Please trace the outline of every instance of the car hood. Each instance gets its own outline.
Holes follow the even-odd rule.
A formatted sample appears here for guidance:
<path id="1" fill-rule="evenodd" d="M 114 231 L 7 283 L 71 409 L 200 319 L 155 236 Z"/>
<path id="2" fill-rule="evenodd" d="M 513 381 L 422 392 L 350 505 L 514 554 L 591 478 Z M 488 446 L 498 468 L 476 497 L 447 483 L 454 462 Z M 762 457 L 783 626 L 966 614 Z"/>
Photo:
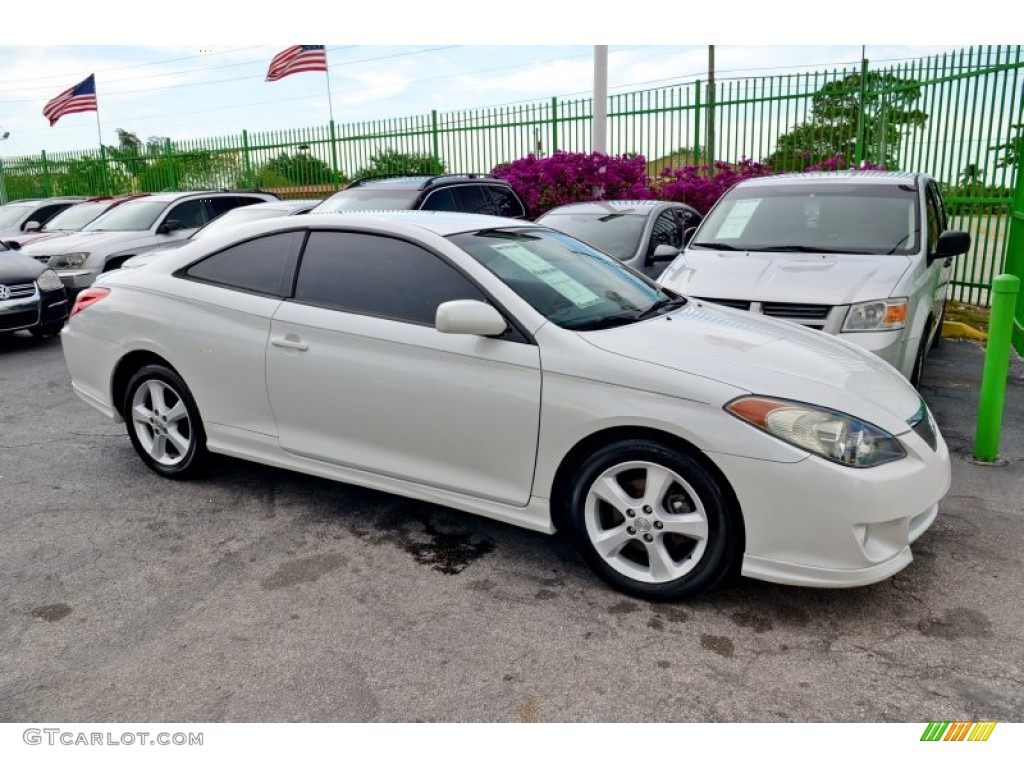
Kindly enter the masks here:
<path id="1" fill-rule="evenodd" d="M 17 242 L 23 247 L 46 240 L 62 237 L 66 237 L 75 233 L 71 232 L 53 231 L 55 232 L 42 232 L 24 233 L 14 237 L 6 238 L 6 240 L 12 240 Z"/>
<path id="2" fill-rule="evenodd" d="M 110 253 L 121 250 L 154 243 L 155 236 L 149 231 L 99 231 L 75 233 L 62 238 L 31 244 L 22 249 L 30 255 L 55 255 L 83 251 L 91 253 L 96 252 Z"/>
<path id="3" fill-rule="evenodd" d="M 0 284 L 15 284 L 33 281 L 45 270 L 46 266 L 16 251 L 0 251 Z"/>
<path id="4" fill-rule="evenodd" d="M 907 421 L 920 409 L 920 395 L 899 372 L 876 356 L 837 338 L 785 322 L 692 300 L 685 307 L 674 313 L 625 326 L 578 334 L 590 344 L 615 355 L 707 378 L 753 393 L 825 406 L 870 422 L 896 435 L 908 431 Z"/>
<path id="5" fill-rule="evenodd" d="M 899 255 L 825 254 L 808 253 L 719 251 L 687 248 L 661 275 L 659 282 L 680 293 L 709 298 L 841 305 L 889 297 L 902 276 L 912 264 L 910 257 Z"/>

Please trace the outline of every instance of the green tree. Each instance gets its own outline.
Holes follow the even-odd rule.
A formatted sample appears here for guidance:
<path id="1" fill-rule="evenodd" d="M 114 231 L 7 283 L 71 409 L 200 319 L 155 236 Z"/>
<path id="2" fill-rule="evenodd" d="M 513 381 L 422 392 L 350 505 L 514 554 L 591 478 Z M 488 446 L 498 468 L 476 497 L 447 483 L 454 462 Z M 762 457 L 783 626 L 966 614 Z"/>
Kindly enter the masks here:
<path id="1" fill-rule="evenodd" d="M 266 178 L 279 180 L 280 185 L 293 185 L 324 184 L 333 182 L 333 175 L 331 167 L 325 161 L 301 151 L 293 155 L 283 152 L 265 164 L 260 171 L 260 179 Z"/>
<path id="2" fill-rule="evenodd" d="M 860 73 L 829 83 L 812 96 L 811 119 L 778 138 L 775 151 L 764 160 L 777 171 L 800 171 L 841 154 L 849 164 L 857 158 L 858 134 L 862 136 L 861 161 L 894 169 L 899 166 L 899 147 L 904 131 L 925 125 L 928 114 L 914 106 L 922 95 L 917 80 L 897 76 L 887 72 L 869 72 L 863 83 Z M 859 126 L 863 110 L 863 127 Z"/>
<path id="3" fill-rule="evenodd" d="M 356 172 L 355 178 L 376 177 L 390 175 L 427 175 L 442 174 L 446 172 L 444 163 L 428 154 L 403 153 L 393 149 L 389 148 L 378 154 L 371 156 L 370 163 Z"/>

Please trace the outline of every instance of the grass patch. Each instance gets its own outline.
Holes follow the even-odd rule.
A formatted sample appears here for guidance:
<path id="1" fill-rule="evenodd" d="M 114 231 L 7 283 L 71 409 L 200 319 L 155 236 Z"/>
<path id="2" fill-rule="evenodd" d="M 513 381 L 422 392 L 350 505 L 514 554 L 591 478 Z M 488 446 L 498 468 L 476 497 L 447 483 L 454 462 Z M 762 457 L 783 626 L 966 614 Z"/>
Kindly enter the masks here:
<path id="1" fill-rule="evenodd" d="M 989 308 L 966 304 L 954 301 L 947 301 L 945 319 L 962 323 L 987 334 L 990 312 Z"/>

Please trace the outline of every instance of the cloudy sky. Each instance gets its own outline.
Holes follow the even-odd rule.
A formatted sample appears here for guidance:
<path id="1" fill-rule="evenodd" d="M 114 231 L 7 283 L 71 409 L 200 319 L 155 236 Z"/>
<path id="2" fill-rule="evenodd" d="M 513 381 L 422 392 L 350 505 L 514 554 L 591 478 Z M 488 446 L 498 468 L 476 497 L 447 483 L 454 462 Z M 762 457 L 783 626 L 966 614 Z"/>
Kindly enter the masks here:
<path id="1" fill-rule="evenodd" d="M 624 9 L 614 21 L 597 18 L 597 5 L 577 3 L 554 9 L 534 0 L 514 4 L 523 12 L 508 18 L 479 2 L 414 3 L 398 0 L 372 5 L 305 3 L 293 14 L 280 5 L 272 26 L 228 14 L 210 16 L 209 3 L 175 2 L 175 11 L 154 8 L 151 23 L 136 9 L 117 26 L 123 4 L 96 18 L 96 3 L 57 24 L 28 19 L 20 26 L 6 8 L 0 35 L 0 133 L 11 133 L 0 145 L 0 156 L 94 147 L 98 143 L 95 114 L 66 115 L 52 128 L 41 114 L 45 102 L 93 72 L 96 76 L 103 142 L 115 143 L 117 128 L 180 139 L 237 134 L 241 130 L 289 129 L 328 122 L 326 82 L 322 73 L 302 73 L 269 84 L 263 80 L 272 55 L 296 41 L 327 44 L 334 113 L 337 122 L 358 122 L 485 106 L 589 95 L 593 82 L 593 42 L 609 42 L 609 91 L 627 91 L 706 78 L 708 60 L 704 34 L 693 26 L 722 28 L 731 45 L 716 41 L 716 76 L 720 79 L 853 66 L 861 59 L 861 43 L 848 27 L 812 22 L 808 10 L 772 4 L 779 18 L 729 32 L 746 5 L 734 2 L 728 12 L 701 12 L 695 4 L 648 3 L 640 19 L 629 20 Z M 906 60 L 969 45 L 970 30 L 957 23 L 957 36 L 911 27 L 895 36 L 890 28 L 900 21 L 889 15 L 885 34 L 873 32 L 865 54 L 873 62 Z M 885 3 L 859 2 L 861 14 L 884 13 Z M 630 41 L 616 46 L 604 38 L 620 36 Z M 13 29 L 26 31 L 24 39 L 11 35 Z M 196 42 L 176 44 L 180 35 Z"/>

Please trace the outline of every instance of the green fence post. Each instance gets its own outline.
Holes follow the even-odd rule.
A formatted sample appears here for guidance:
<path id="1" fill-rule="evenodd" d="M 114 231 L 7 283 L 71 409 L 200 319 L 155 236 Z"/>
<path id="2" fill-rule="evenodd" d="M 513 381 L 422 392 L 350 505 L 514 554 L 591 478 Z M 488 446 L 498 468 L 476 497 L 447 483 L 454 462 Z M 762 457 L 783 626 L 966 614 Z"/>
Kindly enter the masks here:
<path id="1" fill-rule="evenodd" d="M 41 162 L 43 174 L 44 190 L 44 197 L 52 197 L 52 187 L 47 160 L 47 158 L 45 150 L 41 150 Z"/>
<path id="2" fill-rule="evenodd" d="M 1024 281 L 1024 137 L 1018 137 L 1016 141 L 1016 179 L 1006 253 L 1006 272 Z M 1013 323 L 1012 344 L 1018 353 L 1024 355 L 1024 302 L 1018 302 Z"/>
<path id="3" fill-rule="evenodd" d="M 552 97 L 551 104 L 552 125 L 551 134 L 551 147 L 550 154 L 552 155 L 558 151 L 558 101 L 557 97 Z"/>
<path id="4" fill-rule="evenodd" d="M 171 141 L 170 138 L 165 138 L 165 151 L 168 167 L 168 181 L 171 191 L 177 191 L 177 183 L 174 158 Z"/>
<path id="5" fill-rule="evenodd" d="M 243 157 L 243 161 L 246 184 L 247 187 L 251 189 L 255 187 L 250 156 L 250 147 L 247 130 L 243 128 L 242 133 Z"/>
<path id="6" fill-rule="evenodd" d="M 431 117 L 432 150 L 433 166 L 433 172 L 436 174 L 440 172 L 439 141 L 438 116 L 437 110 L 432 110 Z"/>
<path id="7" fill-rule="evenodd" d="M 868 59 L 863 58 L 861 64 L 861 73 L 859 86 L 860 90 L 857 129 L 857 138 L 855 148 L 855 166 L 861 166 L 865 158 L 863 149 L 865 125 L 866 92 L 868 69 Z"/>
<path id="8" fill-rule="evenodd" d="M 695 82 L 694 121 L 694 135 L 695 139 L 693 145 L 693 163 L 698 166 L 701 164 L 700 139 L 700 126 L 701 104 L 700 88 L 701 82 L 698 78 Z"/>
<path id="9" fill-rule="evenodd" d="M 0 205 L 8 203 L 6 185 L 4 177 L 3 159 L 0 157 Z"/>
<path id="10" fill-rule="evenodd" d="M 977 421 L 974 456 L 978 462 L 992 462 L 997 460 L 1009 363 L 1010 344 L 1014 318 L 1014 311 L 1021 285 L 1020 279 L 1013 275 L 1001 274 L 992 281 L 992 302 Z"/>

